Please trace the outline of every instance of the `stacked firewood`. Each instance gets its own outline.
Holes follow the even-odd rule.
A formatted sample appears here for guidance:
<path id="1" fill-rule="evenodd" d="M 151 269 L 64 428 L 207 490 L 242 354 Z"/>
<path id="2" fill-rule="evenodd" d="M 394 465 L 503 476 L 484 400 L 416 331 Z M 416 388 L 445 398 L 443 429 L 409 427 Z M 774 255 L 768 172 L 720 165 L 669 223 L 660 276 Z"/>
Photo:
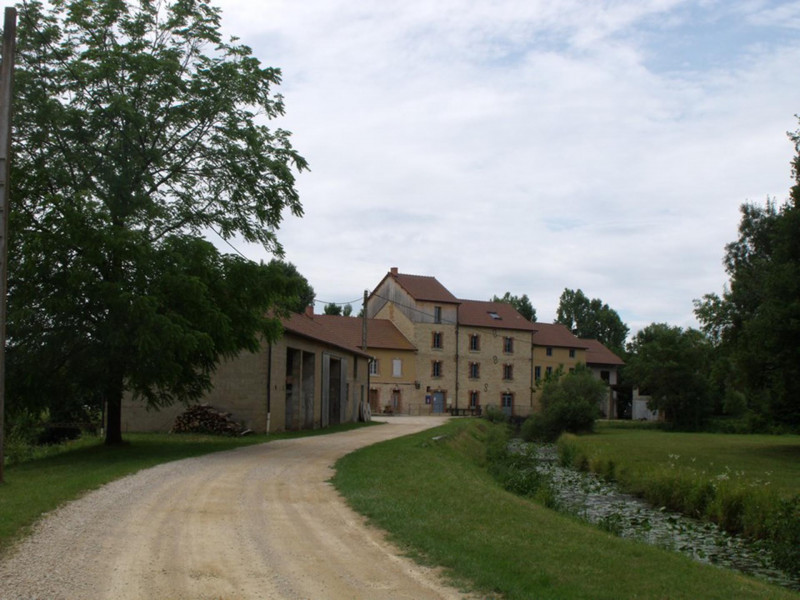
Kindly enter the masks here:
<path id="1" fill-rule="evenodd" d="M 176 417 L 172 430 L 173 433 L 207 433 L 225 435 L 241 435 L 244 427 L 231 419 L 231 413 L 224 413 L 218 411 L 208 404 L 198 404 L 189 407 L 181 414 Z"/>

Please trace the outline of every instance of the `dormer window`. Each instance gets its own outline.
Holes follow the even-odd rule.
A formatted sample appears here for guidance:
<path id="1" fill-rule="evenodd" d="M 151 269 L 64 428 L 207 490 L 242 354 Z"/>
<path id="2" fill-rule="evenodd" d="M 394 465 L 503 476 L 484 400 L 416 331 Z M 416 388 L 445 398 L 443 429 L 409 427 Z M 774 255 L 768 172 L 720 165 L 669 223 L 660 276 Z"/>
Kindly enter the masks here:
<path id="1" fill-rule="evenodd" d="M 495 320 L 501 320 L 501 318 L 497 312 L 492 311 L 488 311 L 488 313 L 489 317 Z"/>

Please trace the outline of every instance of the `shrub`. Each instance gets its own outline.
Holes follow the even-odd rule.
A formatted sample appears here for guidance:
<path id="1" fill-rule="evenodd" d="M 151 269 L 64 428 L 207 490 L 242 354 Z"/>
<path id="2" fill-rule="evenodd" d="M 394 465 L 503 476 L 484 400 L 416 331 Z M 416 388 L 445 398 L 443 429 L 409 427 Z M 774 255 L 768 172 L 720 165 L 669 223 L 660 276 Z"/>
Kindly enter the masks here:
<path id="1" fill-rule="evenodd" d="M 493 423 L 502 423 L 506 422 L 507 418 L 504 412 L 500 409 L 493 405 L 488 405 L 484 413 L 484 417 L 489 421 Z"/>
<path id="2" fill-rule="evenodd" d="M 770 536 L 770 548 L 774 559 L 777 565 L 794 576 L 800 576 L 800 494 L 782 501 L 779 509 L 772 517 L 769 522 Z"/>
<path id="3" fill-rule="evenodd" d="M 541 397 L 542 411 L 530 418 L 521 426 L 521 437 L 527 441 L 538 441 L 553 442 L 562 432 L 580 433 L 593 431 L 595 421 L 599 415 L 599 403 L 604 399 L 607 392 L 606 384 L 595 378 L 591 371 L 583 365 L 579 365 L 574 371 L 566 374 L 558 372 L 545 381 Z"/>

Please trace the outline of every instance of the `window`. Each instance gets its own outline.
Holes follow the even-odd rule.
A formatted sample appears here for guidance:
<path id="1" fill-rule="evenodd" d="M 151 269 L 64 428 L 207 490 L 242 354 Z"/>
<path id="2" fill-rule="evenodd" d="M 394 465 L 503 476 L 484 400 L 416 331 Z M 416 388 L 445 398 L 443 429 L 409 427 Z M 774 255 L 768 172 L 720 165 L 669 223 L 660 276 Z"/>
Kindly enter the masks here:
<path id="1" fill-rule="evenodd" d="M 370 361 L 369 366 L 369 374 L 375 376 L 379 375 L 379 364 L 378 359 L 374 359 Z"/>
<path id="2" fill-rule="evenodd" d="M 570 349 L 569 352 L 569 357 L 571 358 L 575 358 L 575 349 Z"/>
<path id="3" fill-rule="evenodd" d="M 480 336 L 476 334 L 471 334 L 469 337 L 469 351 L 480 351 Z"/>
<path id="4" fill-rule="evenodd" d="M 501 320 L 501 318 L 497 312 L 492 311 L 488 311 L 488 313 L 489 317 L 495 320 Z"/>
<path id="5" fill-rule="evenodd" d="M 546 368 L 546 375 L 548 376 L 552 374 L 552 368 L 553 367 L 549 366 L 547 367 Z"/>
<path id="6" fill-rule="evenodd" d="M 513 347 L 514 337 L 503 337 L 503 353 L 513 353 L 514 351 Z"/>
<path id="7" fill-rule="evenodd" d="M 607 383 L 611 382 L 610 381 L 610 371 L 604 370 L 603 369 L 600 373 L 601 380 Z"/>
<path id="8" fill-rule="evenodd" d="M 434 309 L 434 322 L 437 323 L 441 323 L 442 321 L 442 310 L 441 306 L 435 306 Z"/>
<path id="9" fill-rule="evenodd" d="M 443 347 L 443 332 L 432 332 L 432 348 L 439 349 Z"/>
<path id="10" fill-rule="evenodd" d="M 537 381 L 541 379 L 541 368 L 540 366 L 536 366 L 534 369 L 535 379 Z"/>
<path id="11" fill-rule="evenodd" d="M 503 367 L 503 379 L 506 380 L 512 380 L 513 378 L 513 365 L 509 364 L 504 364 Z"/>
<path id="12" fill-rule="evenodd" d="M 474 362 L 469 362 L 469 378 L 476 379 L 480 377 L 480 363 Z"/>
<path id="13" fill-rule="evenodd" d="M 393 377 L 402 377 L 402 359 L 392 359 L 392 371 Z"/>
<path id="14" fill-rule="evenodd" d="M 469 404 L 470 408 L 475 408 L 480 405 L 479 398 L 479 392 L 474 390 L 469 392 Z"/>
<path id="15" fill-rule="evenodd" d="M 432 377 L 441 377 L 442 375 L 442 361 L 432 361 Z"/>
<path id="16" fill-rule="evenodd" d="M 546 356 L 552 356 L 553 350 L 553 348 L 551 347 L 547 347 L 546 350 Z"/>

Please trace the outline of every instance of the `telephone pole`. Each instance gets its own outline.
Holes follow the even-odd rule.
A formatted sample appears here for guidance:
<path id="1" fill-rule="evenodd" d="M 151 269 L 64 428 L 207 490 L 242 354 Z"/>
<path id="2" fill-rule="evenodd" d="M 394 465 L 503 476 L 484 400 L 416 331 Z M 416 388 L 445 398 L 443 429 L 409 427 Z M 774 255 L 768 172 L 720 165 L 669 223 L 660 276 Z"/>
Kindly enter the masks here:
<path id="1" fill-rule="evenodd" d="M 5 363 L 7 272 L 9 203 L 8 195 L 10 163 L 12 87 L 17 15 L 16 8 L 6 6 L 4 16 L 2 59 L 0 66 L 0 205 L 0 277 L 0 484 L 4 483 L 4 450 L 5 438 L 4 434 L 5 394 Z"/>

